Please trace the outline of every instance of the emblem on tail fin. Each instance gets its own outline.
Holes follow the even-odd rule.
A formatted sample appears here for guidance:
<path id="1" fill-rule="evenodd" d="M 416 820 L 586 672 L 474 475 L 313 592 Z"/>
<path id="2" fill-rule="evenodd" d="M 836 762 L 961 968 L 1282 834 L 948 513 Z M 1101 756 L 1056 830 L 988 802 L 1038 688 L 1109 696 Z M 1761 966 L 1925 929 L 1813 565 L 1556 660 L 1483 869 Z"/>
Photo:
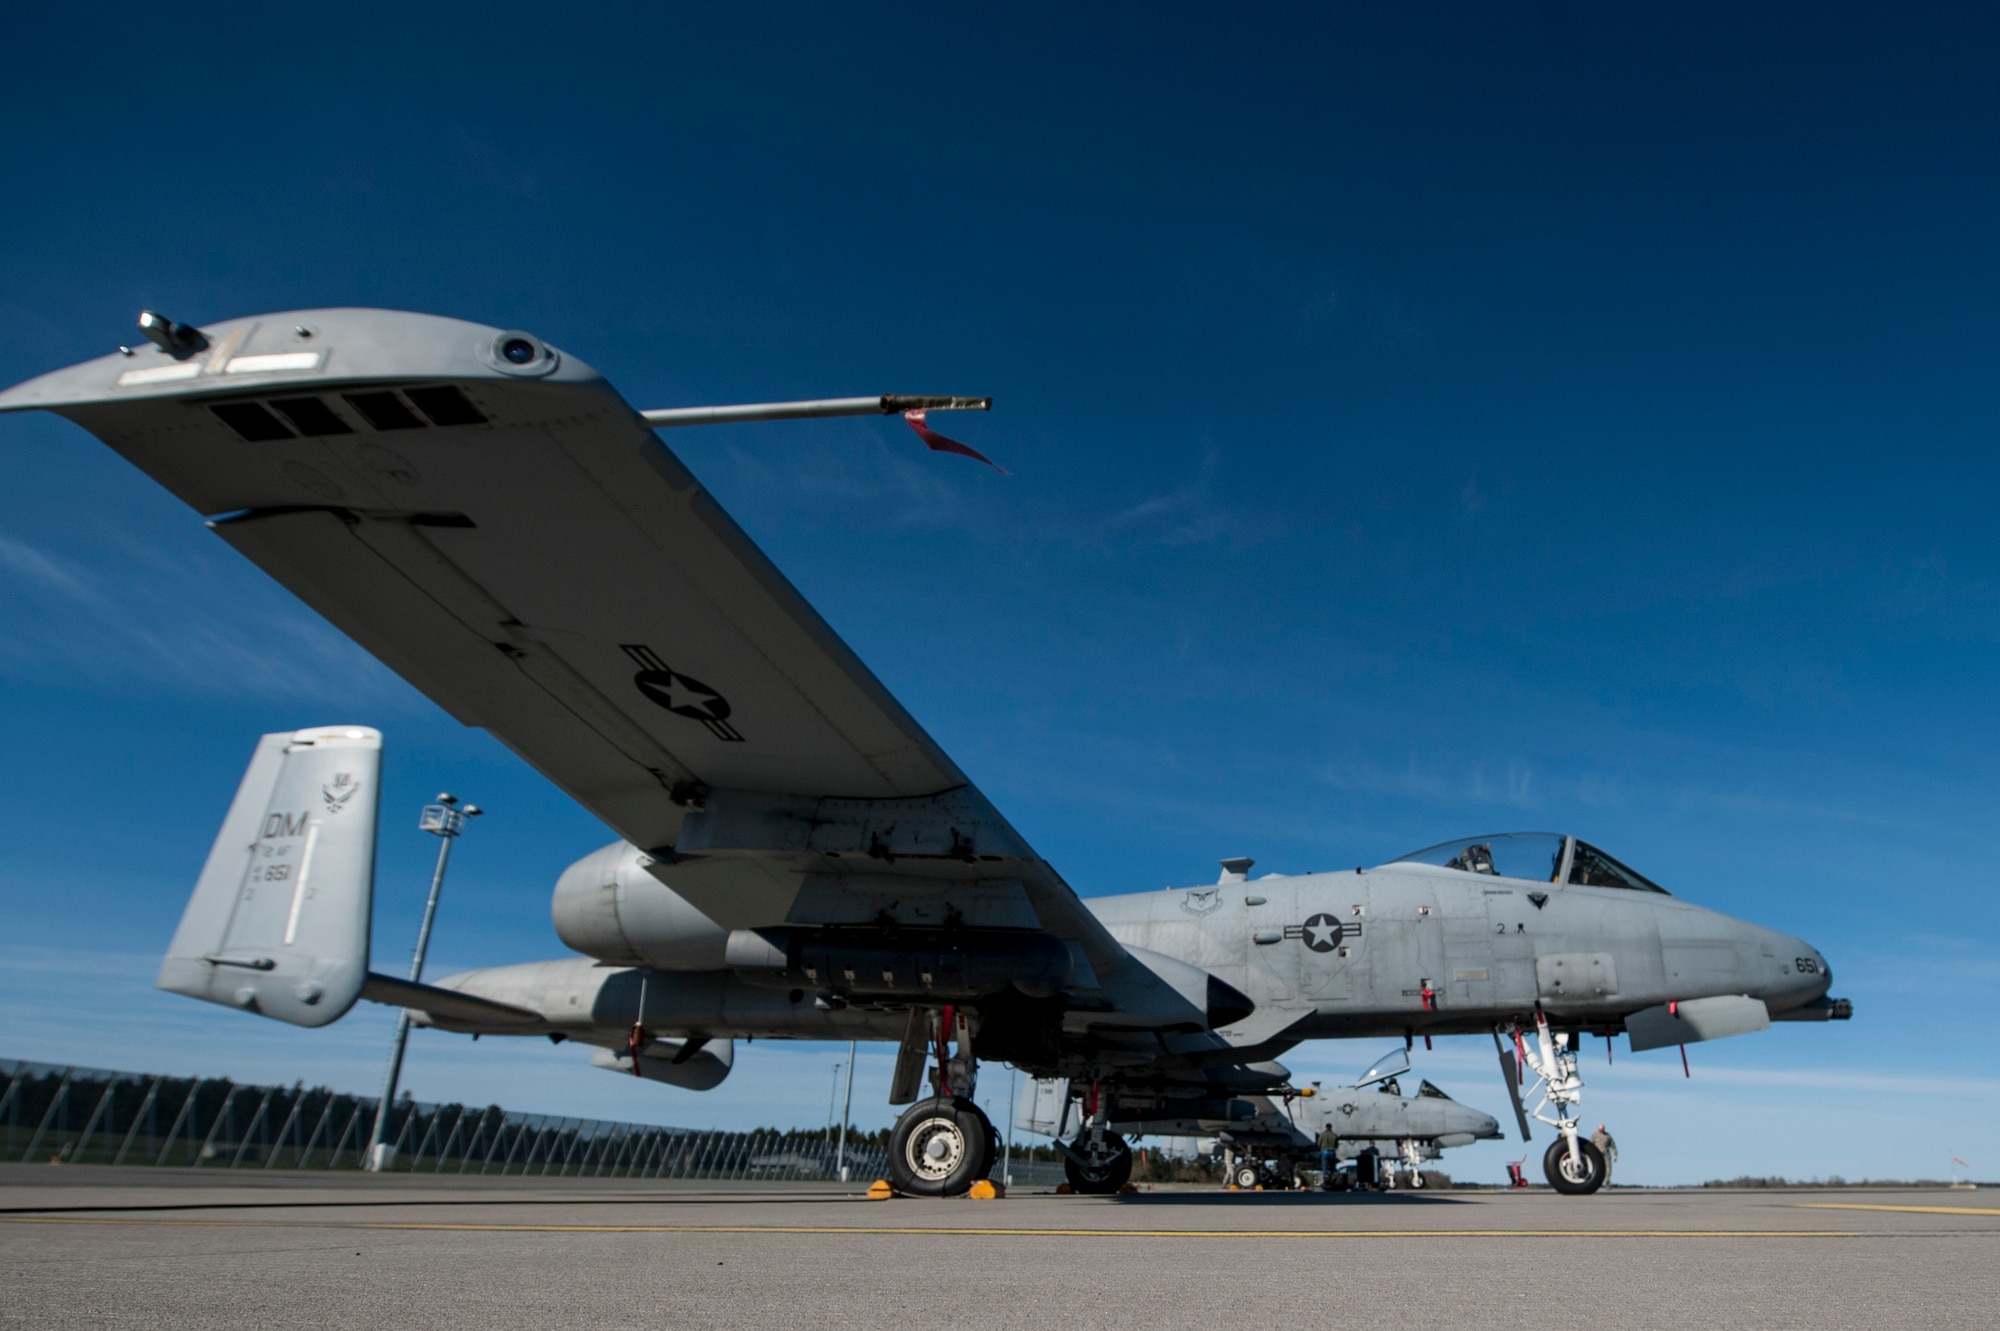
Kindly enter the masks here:
<path id="1" fill-rule="evenodd" d="M 716 739 L 740 743 L 745 737 L 727 722 L 732 710 L 726 699 L 716 691 L 699 681 L 673 671 L 651 648 L 641 644 L 625 644 L 620 647 L 640 668 L 633 681 L 642 694 L 657 705 L 673 713 L 701 722 Z"/>
<path id="2" fill-rule="evenodd" d="M 322 785 L 321 789 L 323 801 L 329 814 L 338 814 L 344 811 L 351 799 L 360 787 L 354 780 L 351 773 L 339 772 L 334 775 L 331 781 Z"/>

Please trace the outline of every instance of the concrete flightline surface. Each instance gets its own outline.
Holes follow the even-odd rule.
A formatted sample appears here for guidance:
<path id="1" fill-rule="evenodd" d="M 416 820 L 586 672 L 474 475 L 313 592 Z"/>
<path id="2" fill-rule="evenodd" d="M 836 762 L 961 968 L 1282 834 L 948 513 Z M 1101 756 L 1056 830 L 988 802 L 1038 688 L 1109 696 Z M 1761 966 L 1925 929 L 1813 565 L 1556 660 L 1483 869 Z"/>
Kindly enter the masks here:
<path id="1" fill-rule="evenodd" d="M 1302 1326 L 1605 1327 L 1987 1327 L 2000 1320 L 2000 1206 L 1980 1192 L 1878 1189 L 1614 1190 L 1592 1198 L 1466 1190 L 1378 1195 L 1237 1193 L 1178 1186 L 1116 1199 L 1018 1192 L 1001 1201 L 864 1200 L 855 1185 L 675 1183 L 474 1177 L 283 1177 L 88 1166 L 0 1165 L 0 1325 L 51 1327 L 752 1327 L 1241 1326 L 1277 1318 Z"/>

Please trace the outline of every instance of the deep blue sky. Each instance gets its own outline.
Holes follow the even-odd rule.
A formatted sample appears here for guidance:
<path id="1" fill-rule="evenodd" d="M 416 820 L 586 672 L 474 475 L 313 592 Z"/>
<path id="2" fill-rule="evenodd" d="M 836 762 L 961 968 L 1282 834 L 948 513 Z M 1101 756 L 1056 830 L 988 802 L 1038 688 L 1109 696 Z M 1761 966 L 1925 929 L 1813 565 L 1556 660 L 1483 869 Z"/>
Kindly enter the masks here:
<path id="1" fill-rule="evenodd" d="M 1456 835 L 1528 826 L 1585 834 L 1688 898 L 1807 936 L 1826 951 L 1857 1020 L 1695 1047 L 1692 1084 L 1668 1051 L 1595 1072 L 1586 1115 L 1610 1119 L 1634 1181 L 1755 1173 L 1940 1176 L 1954 1153 L 1996 1177 L 1996 739 L 2000 89 L 1985 8 L 1730 5 L 1618 12 L 1552 3 L 1532 6 L 879 9 L 732 6 L 686 15 L 494 5 L 235 11 L 13 5 L 0 20 L 0 380 L 12 382 L 128 342 L 142 306 L 194 322 L 313 305 L 388 305 L 530 329 L 602 370 L 640 407 L 898 390 L 994 393 L 996 411 L 952 426 L 1015 474 L 924 453 L 897 423 L 865 420 L 674 433 L 668 441 L 1024 832 L 1086 894 L 1207 881 L 1230 853 L 1282 872 L 1373 862 Z M 343 719 L 382 726 L 390 744 L 377 964 L 408 947 L 432 841 L 410 829 L 418 803 L 445 784 L 493 810 L 457 860 L 432 972 L 560 954 L 545 912 L 555 874 L 609 835 L 481 734 L 463 731 L 214 539 L 195 518 L 79 430 L 51 417 L 0 420 L 0 1055 L 371 1086 L 388 1022 L 379 1009 L 310 1035 L 151 992 L 150 977 L 257 733 Z M 833 1051 L 753 1048 L 709 1097 L 614 1081 L 569 1052 L 423 1035 L 410 1064 L 416 1093 L 671 1122 L 818 1121 Z M 1499 1111 L 1490 1046 L 1457 1040 L 1428 1066 L 1457 1095 Z M 1288 1060 L 1307 1077 L 1353 1072 L 1377 1050 L 1325 1044 Z M 1493 1179 L 1521 1147 L 1479 1146 L 1450 1167 Z M 888 1052 L 875 1051 L 855 1100 L 880 1122 Z"/>

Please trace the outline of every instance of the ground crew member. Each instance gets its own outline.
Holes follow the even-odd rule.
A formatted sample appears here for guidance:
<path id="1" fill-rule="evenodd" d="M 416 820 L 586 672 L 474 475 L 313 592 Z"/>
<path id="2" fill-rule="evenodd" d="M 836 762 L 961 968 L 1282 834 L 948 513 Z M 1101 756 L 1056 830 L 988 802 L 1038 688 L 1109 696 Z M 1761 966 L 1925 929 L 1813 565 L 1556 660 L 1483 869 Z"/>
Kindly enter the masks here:
<path id="1" fill-rule="evenodd" d="M 1600 1123 L 1589 1139 L 1604 1159 L 1606 1172 L 1605 1183 L 1609 1184 L 1611 1173 L 1611 1166 L 1618 1156 L 1615 1140 L 1608 1132 L 1604 1124 Z"/>

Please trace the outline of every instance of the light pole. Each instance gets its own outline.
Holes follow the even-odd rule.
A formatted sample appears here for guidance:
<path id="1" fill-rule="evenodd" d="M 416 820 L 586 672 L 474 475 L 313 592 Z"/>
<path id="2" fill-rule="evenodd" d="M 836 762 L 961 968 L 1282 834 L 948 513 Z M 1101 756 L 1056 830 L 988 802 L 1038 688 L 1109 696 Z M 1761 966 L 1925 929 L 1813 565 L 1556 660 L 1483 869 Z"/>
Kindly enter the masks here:
<path id="1" fill-rule="evenodd" d="M 461 833 L 467 818 L 480 816 L 482 810 L 469 804 L 460 810 L 456 796 L 442 792 L 435 803 L 423 808 L 419 829 L 437 835 L 441 841 L 409 975 L 411 984 L 419 983 L 453 841 Z M 410 1009 L 400 1009 L 382 1094 L 376 1112 L 370 1145 L 365 1158 L 365 1169 L 378 1173 L 393 1161 L 394 1148 L 384 1141 L 398 1083 L 410 1026 Z"/>
<path id="2" fill-rule="evenodd" d="M 833 1139 L 833 1110 L 839 1094 L 841 1063 L 837 1061 L 833 1066 L 829 1097 L 829 1105 L 823 1141 Z"/>
<path id="3" fill-rule="evenodd" d="M 836 1162 L 838 1179 L 843 1182 L 847 1181 L 848 1171 L 844 1161 L 845 1144 L 850 1119 L 855 1061 L 857 1042 L 851 1039 L 847 1068 L 846 1094 L 843 1106 Z"/>
<path id="4" fill-rule="evenodd" d="M 1010 1064 L 1010 1093 L 1007 1114 L 1007 1126 L 1004 1140 L 1002 1172 L 1002 1186 L 1011 1188 L 1013 1184 L 1011 1172 L 1011 1147 L 1018 1102 L 1017 1089 L 1018 1067 Z"/>

